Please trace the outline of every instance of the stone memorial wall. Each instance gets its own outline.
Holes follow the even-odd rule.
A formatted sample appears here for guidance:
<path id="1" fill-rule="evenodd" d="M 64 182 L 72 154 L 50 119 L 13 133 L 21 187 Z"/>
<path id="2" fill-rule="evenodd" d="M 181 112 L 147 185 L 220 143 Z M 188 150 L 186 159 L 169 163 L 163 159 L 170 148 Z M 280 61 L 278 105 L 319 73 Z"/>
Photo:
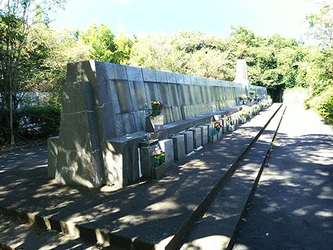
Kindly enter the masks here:
<path id="1" fill-rule="evenodd" d="M 93 61 L 85 61 L 68 65 L 66 83 L 63 88 L 63 95 L 60 132 L 58 137 L 48 138 L 48 175 L 59 183 L 73 185 L 80 185 L 92 188 L 100 187 L 105 184 L 117 187 L 123 187 L 143 176 L 149 175 L 151 166 L 150 160 L 152 148 L 157 144 L 164 147 L 168 168 L 176 160 L 185 156 L 184 143 L 190 138 L 196 143 L 204 144 L 210 141 L 205 137 L 201 139 L 201 131 L 208 131 L 210 127 L 210 121 L 213 115 L 220 114 L 230 114 L 238 111 L 237 97 L 244 93 L 244 85 L 237 83 L 184 75 L 136 67 Z M 149 133 L 145 131 L 146 111 L 144 107 L 152 101 L 159 101 L 163 103 L 164 126 L 160 131 Z M 250 86 L 260 96 L 267 95 L 266 89 L 262 87 Z M 194 141 L 192 133 L 195 133 Z"/>

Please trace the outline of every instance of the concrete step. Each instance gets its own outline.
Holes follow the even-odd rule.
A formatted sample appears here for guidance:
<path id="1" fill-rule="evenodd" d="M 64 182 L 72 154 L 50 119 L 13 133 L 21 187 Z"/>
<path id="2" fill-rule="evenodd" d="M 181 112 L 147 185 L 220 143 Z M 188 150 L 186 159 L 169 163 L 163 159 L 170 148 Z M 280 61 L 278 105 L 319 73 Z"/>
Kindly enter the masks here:
<path id="1" fill-rule="evenodd" d="M 78 250 L 80 249 L 95 250 L 108 249 L 121 250 L 125 250 L 120 248 L 107 248 L 102 245 L 91 244 L 84 242 L 78 237 L 69 236 L 54 230 L 45 230 L 26 223 L 21 223 L 10 218 L 0 216 L 0 249 L 7 250 L 22 250 L 20 249 L 32 250 L 39 249 L 39 250 L 62 249 L 74 249 Z"/>
<path id="2" fill-rule="evenodd" d="M 278 112 L 264 130 L 257 140 L 251 145 L 246 153 L 237 165 L 233 174 L 218 191 L 216 195 L 207 208 L 200 219 L 196 221 L 193 227 L 191 228 L 182 242 L 181 250 L 198 250 L 196 249 L 207 250 L 232 249 L 236 234 L 243 215 L 250 203 L 251 197 L 254 191 L 265 163 L 265 160 L 268 154 L 285 110 L 283 106 Z"/>

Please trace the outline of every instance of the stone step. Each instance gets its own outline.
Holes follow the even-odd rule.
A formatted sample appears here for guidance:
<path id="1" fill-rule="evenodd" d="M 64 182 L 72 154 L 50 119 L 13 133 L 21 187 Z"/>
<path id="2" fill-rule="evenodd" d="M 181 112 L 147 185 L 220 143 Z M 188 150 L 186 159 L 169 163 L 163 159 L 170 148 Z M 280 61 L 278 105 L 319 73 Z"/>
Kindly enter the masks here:
<path id="1" fill-rule="evenodd" d="M 251 197 L 254 191 L 264 166 L 265 160 L 268 154 L 275 136 L 284 112 L 286 108 L 281 108 L 268 125 L 257 140 L 249 148 L 247 152 L 237 165 L 234 173 L 219 190 L 216 195 L 200 218 L 189 231 L 181 244 L 181 250 L 195 250 L 197 249 L 206 250 L 215 249 L 213 250 L 232 249 L 236 234 L 243 215 L 250 203 Z"/>
<path id="2" fill-rule="evenodd" d="M 7 250 L 18 250 L 25 249 L 30 250 L 37 249 L 41 250 L 58 249 L 79 249 L 96 250 L 105 249 L 103 246 L 89 243 L 83 242 L 80 238 L 67 235 L 54 230 L 49 230 L 49 231 L 30 225 L 26 223 L 21 223 L 10 218 L 0 216 L 0 249 Z M 123 250 L 125 249 L 119 248 L 111 248 L 114 250 Z"/>

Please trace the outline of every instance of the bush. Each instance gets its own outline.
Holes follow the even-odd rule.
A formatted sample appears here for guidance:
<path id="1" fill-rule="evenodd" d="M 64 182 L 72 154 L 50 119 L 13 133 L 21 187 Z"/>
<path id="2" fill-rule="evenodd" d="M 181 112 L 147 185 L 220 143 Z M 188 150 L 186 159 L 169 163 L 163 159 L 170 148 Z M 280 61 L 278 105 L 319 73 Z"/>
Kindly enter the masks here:
<path id="1" fill-rule="evenodd" d="M 318 112 L 328 124 L 333 125 L 333 86 L 329 86 L 324 92 L 322 92 L 317 101 L 315 108 Z"/>
<path id="2" fill-rule="evenodd" d="M 333 86 L 329 86 L 323 91 L 318 95 L 312 96 L 305 101 L 305 107 L 311 109 L 315 110 L 324 120 L 326 122 L 331 125 L 333 125 Z"/>
<path id="3" fill-rule="evenodd" d="M 44 140 L 51 136 L 59 135 L 60 118 L 61 110 L 59 106 L 53 105 L 46 105 L 44 106 L 27 106 L 21 109 L 17 112 L 17 116 L 19 121 L 18 134 L 24 138 L 31 139 L 40 139 Z"/>

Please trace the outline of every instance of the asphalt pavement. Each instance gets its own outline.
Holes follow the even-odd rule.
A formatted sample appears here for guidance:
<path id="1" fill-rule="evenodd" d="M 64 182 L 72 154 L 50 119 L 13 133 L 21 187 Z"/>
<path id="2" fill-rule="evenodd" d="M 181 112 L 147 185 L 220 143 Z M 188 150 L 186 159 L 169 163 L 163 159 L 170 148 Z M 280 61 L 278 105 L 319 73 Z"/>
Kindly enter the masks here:
<path id="1" fill-rule="evenodd" d="M 333 250 L 333 135 L 332 128 L 325 124 L 317 114 L 309 110 L 305 110 L 299 105 L 287 107 L 269 157 L 262 174 L 254 196 L 241 225 L 234 250 L 254 250 L 258 249 L 283 250 L 300 249 L 317 250 Z"/>
<path id="2" fill-rule="evenodd" d="M 150 180 L 127 187 L 121 190 L 106 192 L 77 187 L 60 186 L 47 178 L 47 148 L 43 145 L 0 152 L 0 212 L 0 247 L 19 249 L 121 249 L 172 249 L 193 223 L 193 218 L 200 215 L 199 209 L 212 198 L 211 194 L 228 170 L 244 153 L 278 109 L 279 105 L 274 105 L 267 110 L 263 111 L 249 122 L 240 126 L 232 133 L 224 135 L 218 142 L 206 145 L 199 151 L 192 154 L 168 169 L 166 176 L 160 180 Z M 267 162 L 236 238 L 235 250 L 266 249 L 333 249 L 333 132 L 314 112 L 303 110 L 300 106 L 287 107 Z M 21 223 L 29 221 L 45 229 Z M 108 241 L 122 247 L 108 247 Z M 222 249 L 219 244 L 211 250 Z M 223 229 L 217 233 L 223 235 Z M 204 247 L 195 249 L 208 249 Z"/>

